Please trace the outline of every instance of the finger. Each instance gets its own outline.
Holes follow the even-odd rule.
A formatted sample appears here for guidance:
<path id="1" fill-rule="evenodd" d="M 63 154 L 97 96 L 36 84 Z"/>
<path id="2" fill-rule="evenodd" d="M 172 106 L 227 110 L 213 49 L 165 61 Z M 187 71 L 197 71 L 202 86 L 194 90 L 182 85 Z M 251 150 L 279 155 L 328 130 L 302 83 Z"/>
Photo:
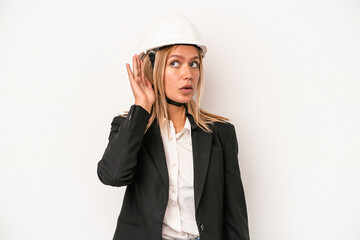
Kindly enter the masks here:
<path id="1" fill-rule="evenodd" d="M 138 75 L 139 73 L 138 78 L 139 84 L 147 86 L 146 85 L 146 84 L 143 78 L 142 79 L 143 74 L 142 67 L 142 62 L 140 58 L 139 57 L 138 55 L 137 57 L 137 61 L 138 71 Z"/>
<path id="2" fill-rule="evenodd" d="M 126 66 L 129 78 L 131 88 L 133 89 L 135 84 L 133 83 L 135 82 L 133 74 L 131 71 L 130 65 L 127 63 Z"/>
<path id="3" fill-rule="evenodd" d="M 135 78 L 134 77 L 133 72 L 132 74 L 130 66 L 127 62 L 126 66 L 129 77 L 130 85 L 133 91 L 134 93 L 134 91 L 138 91 L 139 88 L 138 83 L 137 83 Z"/>
<path id="4" fill-rule="evenodd" d="M 146 86 L 151 89 L 153 89 L 152 86 L 152 85 L 149 80 L 145 79 Z"/>
<path id="5" fill-rule="evenodd" d="M 140 59 L 138 55 L 136 55 L 137 61 L 138 75 L 136 76 L 141 77 L 142 73 L 141 75 L 141 63 Z"/>
<path id="6" fill-rule="evenodd" d="M 145 67 L 142 60 L 140 60 L 141 68 L 141 77 L 143 80 L 144 82 L 145 80 Z"/>
<path id="7" fill-rule="evenodd" d="M 129 64 L 127 63 L 126 62 L 126 67 L 128 75 L 130 80 L 132 80 L 134 77 Z"/>
<path id="8" fill-rule="evenodd" d="M 133 58 L 133 65 L 134 77 L 137 77 L 138 76 L 138 72 L 137 63 L 136 55 L 134 55 Z"/>

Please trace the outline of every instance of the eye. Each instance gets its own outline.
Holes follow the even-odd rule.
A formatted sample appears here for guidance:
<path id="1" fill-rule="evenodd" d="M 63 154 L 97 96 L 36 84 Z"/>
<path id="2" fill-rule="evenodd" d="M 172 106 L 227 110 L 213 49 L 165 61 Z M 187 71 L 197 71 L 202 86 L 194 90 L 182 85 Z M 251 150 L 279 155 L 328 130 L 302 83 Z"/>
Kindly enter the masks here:
<path id="1" fill-rule="evenodd" d="M 177 67 L 179 66 L 179 62 L 177 61 L 172 61 L 170 64 L 170 66 Z"/>
<path id="2" fill-rule="evenodd" d="M 198 68 L 199 67 L 199 63 L 195 61 L 196 62 L 192 62 L 190 65 L 191 67 Z"/>

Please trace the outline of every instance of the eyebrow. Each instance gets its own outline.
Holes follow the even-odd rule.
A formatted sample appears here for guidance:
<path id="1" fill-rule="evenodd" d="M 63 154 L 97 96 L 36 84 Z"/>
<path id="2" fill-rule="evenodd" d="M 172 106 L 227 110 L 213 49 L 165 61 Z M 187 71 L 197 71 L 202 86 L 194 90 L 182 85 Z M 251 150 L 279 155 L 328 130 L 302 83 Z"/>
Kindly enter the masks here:
<path id="1" fill-rule="evenodd" d="M 175 57 L 182 59 L 184 59 L 184 57 L 183 56 L 174 54 L 175 55 L 171 55 L 169 58 L 169 59 Z M 191 58 L 191 60 L 198 59 L 200 58 L 197 56 L 193 56 L 195 57 Z"/>

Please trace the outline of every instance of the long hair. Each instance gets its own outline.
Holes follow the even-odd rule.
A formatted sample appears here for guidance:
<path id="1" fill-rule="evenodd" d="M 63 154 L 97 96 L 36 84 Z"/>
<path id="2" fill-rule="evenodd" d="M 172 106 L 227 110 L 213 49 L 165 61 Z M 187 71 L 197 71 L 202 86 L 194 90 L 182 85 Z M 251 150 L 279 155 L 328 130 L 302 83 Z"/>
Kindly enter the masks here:
<path id="1" fill-rule="evenodd" d="M 155 102 L 152 108 L 146 130 L 146 132 L 156 118 L 159 124 L 164 124 L 163 118 L 168 124 L 169 116 L 168 107 L 165 95 L 164 84 L 164 75 L 167 61 L 171 50 L 176 46 L 168 46 L 156 51 L 155 59 L 153 67 L 150 58 L 148 54 L 141 54 L 139 57 L 142 59 L 144 67 L 144 73 L 147 80 L 149 80 L 153 87 L 155 94 Z M 226 122 L 230 120 L 224 117 L 207 112 L 200 107 L 200 102 L 202 94 L 203 81 L 203 67 L 202 56 L 200 50 L 198 50 L 198 53 L 200 61 L 199 67 L 200 73 L 199 79 L 195 95 L 195 100 L 193 99 L 186 103 L 187 110 L 192 115 L 195 122 L 200 128 L 209 133 L 212 132 L 209 126 L 215 122 Z"/>

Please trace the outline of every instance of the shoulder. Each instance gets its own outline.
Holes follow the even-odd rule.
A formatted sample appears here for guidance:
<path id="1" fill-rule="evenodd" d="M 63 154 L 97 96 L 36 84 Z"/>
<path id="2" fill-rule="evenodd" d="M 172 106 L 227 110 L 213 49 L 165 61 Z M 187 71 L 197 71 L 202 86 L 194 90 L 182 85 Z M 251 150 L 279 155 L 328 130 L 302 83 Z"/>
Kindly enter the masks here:
<path id="1" fill-rule="evenodd" d="M 124 114 L 116 116 L 115 116 L 112 121 L 111 125 L 119 125 L 126 119 L 127 115 L 128 114 Z"/>
<path id="2" fill-rule="evenodd" d="M 114 128 L 114 126 L 118 126 L 127 119 L 130 125 L 129 126 L 132 124 L 130 123 L 135 121 L 136 118 L 136 122 L 145 122 L 147 123 L 150 117 L 150 115 L 145 109 L 138 105 L 132 105 L 130 108 L 130 110 L 125 112 L 124 113 L 114 117 L 111 124 Z"/>
<path id="3" fill-rule="evenodd" d="M 213 124 L 213 132 L 215 139 L 217 139 L 224 150 L 232 152 L 233 151 L 238 151 L 238 145 L 235 127 L 232 123 L 228 122 L 217 122 Z"/>
<path id="4" fill-rule="evenodd" d="M 216 135 L 222 143 L 224 145 L 226 145 L 231 137 L 235 137 L 236 138 L 235 126 L 232 123 L 228 122 L 214 122 L 211 127 L 214 135 Z"/>
<path id="5" fill-rule="evenodd" d="M 219 135 L 227 135 L 231 134 L 235 132 L 235 127 L 232 123 L 228 122 L 214 122 L 211 127 L 214 133 L 218 134 Z"/>
<path id="6" fill-rule="evenodd" d="M 118 115 L 113 118 L 111 125 L 119 125 L 127 118 L 129 114 L 131 115 L 138 106 L 134 105 L 132 105 L 128 111 L 124 111 L 123 113 Z"/>

